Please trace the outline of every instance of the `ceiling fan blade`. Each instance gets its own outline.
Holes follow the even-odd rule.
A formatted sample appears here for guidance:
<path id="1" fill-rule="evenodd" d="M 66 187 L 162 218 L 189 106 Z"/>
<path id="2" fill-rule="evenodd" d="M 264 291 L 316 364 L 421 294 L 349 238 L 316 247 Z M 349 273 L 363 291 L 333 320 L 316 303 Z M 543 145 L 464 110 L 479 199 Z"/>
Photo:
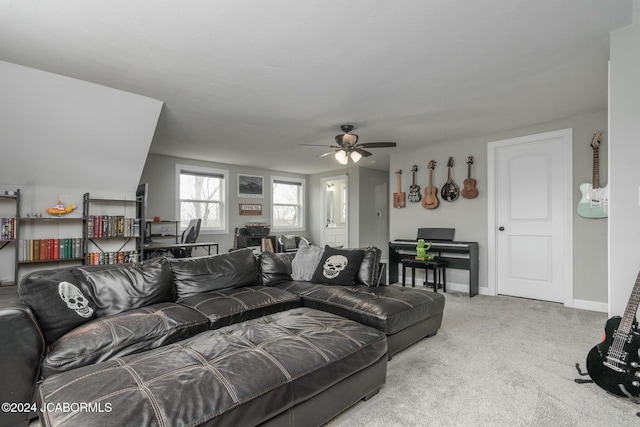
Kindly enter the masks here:
<path id="1" fill-rule="evenodd" d="M 354 151 L 358 153 L 364 157 L 367 157 L 372 155 L 372 153 L 368 151 L 364 150 L 360 148 L 356 148 Z"/>
<path id="2" fill-rule="evenodd" d="M 364 143 L 356 145 L 359 147 L 366 148 L 378 148 L 391 147 L 395 147 L 397 146 L 396 142 L 367 142 L 369 143 Z"/>
<path id="3" fill-rule="evenodd" d="M 324 144 L 300 144 L 298 145 L 305 146 L 318 146 L 323 147 L 338 148 L 342 148 L 339 146 Z"/>
<path id="4" fill-rule="evenodd" d="M 334 150 L 334 151 L 327 152 L 317 156 L 315 157 L 323 157 L 335 154 L 338 150 Z"/>

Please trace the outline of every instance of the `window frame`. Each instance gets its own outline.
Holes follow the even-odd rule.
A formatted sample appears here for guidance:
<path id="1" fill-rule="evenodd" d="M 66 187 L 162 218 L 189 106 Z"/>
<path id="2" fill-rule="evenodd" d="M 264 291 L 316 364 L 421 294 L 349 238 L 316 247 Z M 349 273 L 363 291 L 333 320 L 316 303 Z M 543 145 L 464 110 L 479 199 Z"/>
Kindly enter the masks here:
<path id="1" fill-rule="evenodd" d="M 229 230 L 229 203 L 229 171 L 223 169 L 211 168 L 182 164 L 176 164 L 175 183 L 175 204 L 176 220 L 181 224 L 181 208 L 180 185 L 181 173 L 190 174 L 188 173 L 210 175 L 213 177 L 222 177 L 223 182 L 222 186 L 221 203 L 222 226 L 217 228 L 205 227 L 201 227 L 200 232 L 207 234 L 228 234 Z M 180 227 L 181 232 L 184 231 L 184 227 Z"/>
<path id="2" fill-rule="evenodd" d="M 277 232 L 300 231 L 305 230 L 306 224 L 306 219 L 305 215 L 306 207 L 306 179 L 302 178 L 278 176 L 271 176 L 270 182 L 271 208 L 271 230 Z M 299 186 L 299 209 L 300 225 L 291 227 L 289 226 L 283 227 L 279 227 L 274 224 L 275 217 L 275 207 L 281 205 L 274 202 L 274 185 L 277 183 L 287 183 Z"/>

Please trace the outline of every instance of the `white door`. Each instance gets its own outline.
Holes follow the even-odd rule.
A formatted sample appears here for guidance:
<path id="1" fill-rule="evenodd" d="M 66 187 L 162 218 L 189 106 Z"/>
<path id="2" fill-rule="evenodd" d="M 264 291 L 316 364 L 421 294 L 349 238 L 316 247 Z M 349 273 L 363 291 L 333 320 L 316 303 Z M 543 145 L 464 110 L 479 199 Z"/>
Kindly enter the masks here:
<path id="1" fill-rule="evenodd" d="M 321 245 L 348 247 L 348 184 L 347 175 L 338 176 L 323 178 L 321 180 L 322 207 L 323 213 L 321 240 Z"/>
<path id="2" fill-rule="evenodd" d="M 572 216 L 571 129 L 490 143 L 489 148 L 490 159 L 493 163 L 493 199 L 489 201 L 495 208 L 489 231 L 490 239 L 494 244 L 492 251 L 494 255 L 496 293 L 500 294 L 572 304 Z"/>

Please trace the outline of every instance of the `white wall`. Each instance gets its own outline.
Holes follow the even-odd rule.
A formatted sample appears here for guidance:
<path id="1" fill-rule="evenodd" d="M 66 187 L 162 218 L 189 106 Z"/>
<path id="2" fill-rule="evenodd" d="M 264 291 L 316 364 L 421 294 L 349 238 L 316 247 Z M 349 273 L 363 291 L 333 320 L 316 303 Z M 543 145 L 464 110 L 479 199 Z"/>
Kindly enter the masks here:
<path id="1" fill-rule="evenodd" d="M 162 102 L 146 97 L 59 75 L 0 61 L 0 127 L 2 135 L 4 153 L 0 158 L 0 183 L 16 186 L 56 186 L 66 188 L 87 188 L 118 191 L 135 191 L 151 142 L 162 106 Z"/>
<path id="2" fill-rule="evenodd" d="M 450 156 L 454 156 L 453 180 L 461 188 L 467 173 L 466 161 L 468 156 L 473 155 L 472 177 L 476 179 L 479 196 L 472 200 L 460 198 L 453 202 L 440 201 L 440 206 L 433 210 L 424 209 L 420 203 L 407 203 L 407 207 L 402 209 L 391 208 L 391 239 L 404 238 L 415 238 L 418 227 L 448 227 L 456 229 L 455 240 L 464 241 L 478 241 L 480 251 L 480 293 L 488 292 L 487 273 L 487 242 L 488 210 L 486 194 L 487 190 L 487 143 L 494 141 L 573 127 L 573 205 L 576 206 L 581 196 L 578 187 L 581 182 L 590 182 L 592 178 L 592 151 L 590 147 L 593 132 L 599 129 L 604 131 L 601 153 L 601 176 L 606 177 L 607 113 L 605 110 L 491 135 L 449 142 L 412 151 L 392 154 L 391 161 L 390 180 L 395 183 L 395 170 L 403 169 L 402 182 L 403 191 L 407 192 L 411 181 L 411 168 L 414 163 L 419 167 L 417 182 L 423 192 L 428 180 L 427 164 L 433 158 L 437 163 L 434 173 L 434 185 L 440 190 L 447 178 L 447 161 Z M 574 259 L 558 261 L 572 263 L 574 271 L 574 294 L 575 306 L 587 308 L 600 307 L 607 302 L 607 219 L 592 220 L 579 217 L 574 211 Z M 449 270 L 447 280 L 453 284 L 468 286 L 468 272 L 460 270 Z M 390 193 L 395 191 L 395 184 L 391 184 Z M 606 180 L 601 178 L 601 185 L 606 185 Z M 388 202 L 392 206 L 392 193 Z"/>
<path id="3" fill-rule="evenodd" d="M 609 120 L 610 126 L 609 167 L 610 197 L 609 240 L 609 312 L 610 316 L 623 314 L 640 268 L 640 168 L 638 164 L 640 157 L 640 72 L 640 8 L 637 1 L 634 4 L 634 24 L 630 26 L 611 33 L 610 73 L 609 80 Z"/>

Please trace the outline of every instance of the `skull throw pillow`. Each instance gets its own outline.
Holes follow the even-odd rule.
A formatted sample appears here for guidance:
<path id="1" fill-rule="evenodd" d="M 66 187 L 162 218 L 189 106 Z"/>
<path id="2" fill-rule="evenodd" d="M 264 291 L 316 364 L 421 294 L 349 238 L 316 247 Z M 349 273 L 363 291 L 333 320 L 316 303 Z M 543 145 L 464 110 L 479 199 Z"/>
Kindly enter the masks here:
<path id="1" fill-rule="evenodd" d="M 352 249 L 337 249 L 329 246 L 325 246 L 324 252 L 314 273 L 311 281 L 317 283 L 348 286 L 354 284 L 356 275 L 359 271 L 364 253 L 362 250 Z"/>
<path id="2" fill-rule="evenodd" d="M 47 270 L 35 272 L 28 275 L 21 281 L 18 290 L 21 299 L 29 305 L 37 318 L 47 343 L 52 343 L 67 332 L 85 323 L 95 317 L 96 306 L 93 300 L 83 275 L 75 269 L 65 269 L 61 270 Z"/>

